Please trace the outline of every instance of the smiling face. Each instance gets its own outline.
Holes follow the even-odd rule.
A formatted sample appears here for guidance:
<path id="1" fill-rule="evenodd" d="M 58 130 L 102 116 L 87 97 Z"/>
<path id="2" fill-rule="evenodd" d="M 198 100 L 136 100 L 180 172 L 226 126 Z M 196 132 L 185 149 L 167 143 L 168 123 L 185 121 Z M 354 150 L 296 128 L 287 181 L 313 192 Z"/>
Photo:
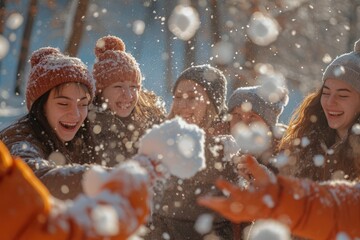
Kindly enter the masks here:
<path id="1" fill-rule="evenodd" d="M 205 90 L 202 86 L 191 80 L 181 80 L 178 84 L 175 90 L 174 94 L 173 103 L 171 109 L 171 114 L 175 116 L 179 116 L 183 118 L 187 123 L 192 123 L 197 125 L 201 127 L 205 124 L 205 120 L 207 117 L 207 109 L 210 102 L 207 94 Z"/>
<path id="2" fill-rule="evenodd" d="M 83 123 L 83 122 L 87 116 L 88 111 L 88 107 L 90 100 L 90 96 L 80 84 L 74 83 L 62 84 L 59 88 L 53 88 L 50 92 L 49 96 L 44 106 L 45 115 L 49 124 L 51 128 L 55 130 L 57 137 L 63 142 L 71 141 Z"/>
<path id="3" fill-rule="evenodd" d="M 124 81 L 122 82 L 117 82 L 110 85 L 104 89 L 102 95 L 108 105 L 109 109 L 120 117 L 126 117 L 130 115 L 137 103 L 139 98 L 140 86 L 139 84 L 132 81 Z"/>
<path id="4" fill-rule="evenodd" d="M 332 79 L 327 79 L 323 86 L 321 98 L 321 105 L 325 113 L 329 127 L 336 130 L 339 137 L 343 139 L 347 135 L 349 128 L 351 128 L 354 123 L 355 119 L 359 116 L 360 110 L 360 94 L 352 86 L 345 82 L 340 80 Z"/>

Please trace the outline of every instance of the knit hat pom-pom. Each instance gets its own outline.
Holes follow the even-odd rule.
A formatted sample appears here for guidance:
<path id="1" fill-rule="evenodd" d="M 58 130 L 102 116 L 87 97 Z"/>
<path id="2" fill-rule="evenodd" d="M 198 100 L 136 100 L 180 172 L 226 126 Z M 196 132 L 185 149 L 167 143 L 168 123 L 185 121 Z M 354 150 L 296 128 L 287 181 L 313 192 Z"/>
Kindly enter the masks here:
<path id="1" fill-rule="evenodd" d="M 98 59 L 100 55 L 109 50 L 116 51 L 125 51 L 125 43 L 119 38 L 115 36 L 108 36 L 100 38 L 96 43 L 95 50 L 95 54 Z"/>
<path id="2" fill-rule="evenodd" d="M 33 67 L 39 63 L 45 57 L 51 55 L 62 55 L 62 54 L 59 50 L 59 49 L 51 47 L 44 47 L 42 48 L 41 48 L 32 53 L 31 60 L 30 58 L 31 67 Z"/>

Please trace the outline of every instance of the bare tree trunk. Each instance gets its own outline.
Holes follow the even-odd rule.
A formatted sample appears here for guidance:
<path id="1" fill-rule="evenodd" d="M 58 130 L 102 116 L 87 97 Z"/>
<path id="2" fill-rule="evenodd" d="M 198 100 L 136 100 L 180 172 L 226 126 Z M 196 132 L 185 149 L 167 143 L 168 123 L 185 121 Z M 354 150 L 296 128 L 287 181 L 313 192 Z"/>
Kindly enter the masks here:
<path id="1" fill-rule="evenodd" d="M 21 88 L 23 81 L 24 77 L 23 77 L 27 60 L 28 53 L 29 49 L 30 41 L 32 33 L 33 25 L 37 11 L 37 0 L 30 0 L 30 1 L 27 13 L 27 19 L 24 27 L 24 31 L 22 39 L 20 52 L 16 74 L 16 79 L 15 92 L 16 96 L 21 94 Z"/>
<path id="2" fill-rule="evenodd" d="M 6 0 L 0 0 L 0 34 L 2 34 L 4 29 L 5 20 L 6 8 Z"/>
<path id="3" fill-rule="evenodd" d="M 167 91 L 169 91 L 170 92 L 172 87 L 173 81 L 173 73 L 172 69 L 173 63 L 172 44 L 172 35 L 168 27 L 166 27 L 165 30 L 165 51 L 167 55 L 166 65 L 165 72 L 165 82 Z M 166 4 L 165 9 L 165 13 L 166 19 L 169 19 L 172 9 L 172 4 Z"/>
<path id="4" fill-rule="evenodd" d="M 189 67 L 196 62 L 196 52 L 195 47 L 197 40 L 197 33 L 195 33 L 195 35 L 189 40 L 184 43 L 185 57 L 185 61 L 184 66 L 185 68 Z M 191 7 L 193 7 L 198 13 L 199 11 L 197 0 L 195 4 L 194 1 L 191 1 Z"/>
<path id="5" fill-rule="evenodd" d="M 64 52 L 69 55 L 71 56 L 75 56 L 77 55 L 80 44 L 82 38 L 85 20 L 89 2 L 89 0 L 74 0 L 77 1 L 77 6 L 75 15 L 73 19 L 71 31 L 71 34 L 69 38 Z"/>

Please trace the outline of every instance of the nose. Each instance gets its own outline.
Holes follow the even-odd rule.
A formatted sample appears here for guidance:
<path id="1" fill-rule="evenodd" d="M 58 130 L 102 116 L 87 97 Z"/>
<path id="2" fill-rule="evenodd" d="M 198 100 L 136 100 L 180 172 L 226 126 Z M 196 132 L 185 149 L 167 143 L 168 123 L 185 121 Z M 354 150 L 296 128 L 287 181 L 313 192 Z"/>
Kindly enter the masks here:
<path id="1" fill-rule="evenodd" d="M 72 106 L 70 110 L 70 115 L 76 117 L 80 117 L 80 110 L 78 105 L 76 104 Z"/>
<path id="2" fill-rule="evenodd" d="M 128 86 L 124 86 L 122 89 L 122 93 L 124 98 L 128 99 L 132 99 L 133 97 L 133 96 L 129 87 Z"/>
<path id="3" fill-rule="evenodd" d="M 329 95 L 327 99 L 326 104 L 329 106 L 335 105 L 336 103 L 336 97 L 333 95 Z"/>

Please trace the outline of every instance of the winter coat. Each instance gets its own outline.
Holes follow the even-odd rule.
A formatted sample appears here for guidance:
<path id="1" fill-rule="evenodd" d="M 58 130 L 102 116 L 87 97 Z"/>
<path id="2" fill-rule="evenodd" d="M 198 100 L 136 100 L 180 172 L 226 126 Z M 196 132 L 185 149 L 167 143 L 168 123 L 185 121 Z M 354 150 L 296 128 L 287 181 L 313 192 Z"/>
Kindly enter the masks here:
<path id="1" fill-rule="evenodd" d="M 132 177 L 138 177 L 131 173 L 121 172 L 125 179 L 117 178 L 111 178 L 106 182 L 103 183 L 98 196 L 78 198 L 75 202 L 69 201 L 65 203 L 61 201 L 53 199 L 48 191 L 45 187 L 37 178 L 29 167 L 20 158 L 12 158 L 5 146 L 0 141 L 0 192 L 4 193 L 0 199 L 1 212 L 0 217 L 0 239 L 5 240 L 21 239 L 52 240 L 60 240 L 111 239 L 126 240 L 145 220 L 144 216 L 133 214 L 137 211 L 147 215 L 149 212 L 149 202 L 144 200 L 149 195 L 147 180 L 142 182 L 137 182 L 139 188 L 133 186 L 125 185 L 135 181 L 131 181 Z M 121 214 L 117 219 L 119 224 L 117 233 L 111 237 L 107 237 L 103 230 L 96 230 L 96 226 L 100 224 L 91 215 L 93 210 L 100 206 L 107 207 L 111 206 L 120 210 Z M 100 195 L 105 192 L 101 190 L 106 190 L 106 195 Z"/>
<path id="2" fill-rule="evenodd" d="M 300 179 L 278 176 L 277 181 L 271 177 L 268 184 L 255 190 L 240 189 L 221 180 L 217 181 L 217 186 L 221 189 L 226 189 L 229 193 L 229 197 L 220 199 L 211 198 L 199 200 L 201 204 L 205 205 L 218 212 L 237 222 L 262 219 L 274 219 L 288 226 L 290 230 L 294 235 L 308 239 L 320 240 L 343 239 L 358 239 L 360 235 L 360 184 L 355 182 L 338 181 L 326 182 L 321 184 L 307 179 Z M 245 207 L 240 211 L 234 211 L 230 206 L 235 203 Z"/>
<path id="3" fill-rule="evenodd" d="M 154 229 L 145 239 L 162 239 L 161 237 L 164 232 L 168 233 L 171 239 L 201 239 L 204 237 L 193 229 L 199 217 L 208 214 L 214 218 L 213 223 L 213 230 L 224 239 L 231 239 L 232 235 L 231 224 L 221 217 L 215 214 L 207 209 L 196 204 L 197 197 L 201 195 L 221 195 L 222 193 L 214 188 L 214 180 L 220 176 L 232 182 L 238 181 L 238 176 L 228 154 L 230 150 L 224 148 L 232 149 L 230 145 L 235 142 L 232 136 L 207 137 L 205 145 L 205 149 L 206 169 L 199 172 L 190 179 L 180 179 L 173 176 L 166 182 L 164 186 L 155 189 L 154 206 L 154 212 L 152 217 Z M 234 148 L 233 153 L 237 152 Z"/>
<path id="4" fill-rule="evenodd" d="M 115 114 L 112 113 L 108 110 L 103 111 L 96 109 L 89 113 L 94 117 L 92 117 L 95 128 L 99 126 L 101 130 L 99 132 L 95 132 L 95 143 L 99 150 L 98 152 L 104 166 L 112 167 L 119 163 L 123 162 L 128 159 L 129 159 L 137 153 L 138 149 L 139 140 L 146 130 L 154 124 L 158 124 L 162 121 L 160 117 L 154 116 L 153 117 L 152 121 L 139 121 L 134 118 L 133 114 L 125 118 L 121 118 Z"/>
<path id="5" fill-rule="evenodd" d="M 85 152 L 82 145 L 80 143 L 73 152 L 78 152 L 77 156 L 81 156 L 81 158 L 75 158 L 72 151 L 59 153 L 54 152 L 36 137 L 37 135 L 31 125 L 28 116 L 25 116 L 15 123 L 6 128 L 0 132 L 0 140 L 3 141 L 10 151 L 12 155 L 20 157 L 29 165 L 36 175 L 48 189 L 53 196 L 60 199 L 72 199 L 82 192 L 81 182 L 82 176 L 92 162 L 92 156 Z M 51 154 L 53 154 L 52 160 L 48 160 Z"/>
<path id="6" fill-rule="evenodd" d="M 317 181 L 325 181 L 335 179 L 358 180 L 360 176 L 360 136 L 351 132 L 350 134 L 344 141 L 340 141 L 329 147 L 324 142 L 320 142 L 320 149 L 314 149 L 311 144 L 305 147 L 306 152 L 306 156 L 301 157 L 296 150 L 291 153 L 290 159 L 295 157 L 296 161 L 295 168 L 291 169 L 286 175 L 291 175 L 302 178 L 308 178 Z"/>

